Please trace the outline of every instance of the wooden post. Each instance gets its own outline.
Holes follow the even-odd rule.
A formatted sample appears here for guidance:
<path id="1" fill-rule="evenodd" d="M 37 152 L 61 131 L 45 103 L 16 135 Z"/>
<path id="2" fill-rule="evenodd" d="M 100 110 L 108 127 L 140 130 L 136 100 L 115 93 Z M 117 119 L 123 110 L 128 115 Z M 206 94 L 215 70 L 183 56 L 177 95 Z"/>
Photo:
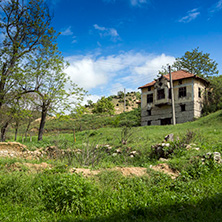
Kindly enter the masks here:
<path id="1" fill-rule="evenodd" d="M 171 72 L 171 66 L 169 66 L 169 70 L 170 82 L 171 95 L 171 99 L 172 111 L 172 119 L 173 125 L 176 125 L 175 110 L 174 97 L 173 86 L 173 82 Z"/>

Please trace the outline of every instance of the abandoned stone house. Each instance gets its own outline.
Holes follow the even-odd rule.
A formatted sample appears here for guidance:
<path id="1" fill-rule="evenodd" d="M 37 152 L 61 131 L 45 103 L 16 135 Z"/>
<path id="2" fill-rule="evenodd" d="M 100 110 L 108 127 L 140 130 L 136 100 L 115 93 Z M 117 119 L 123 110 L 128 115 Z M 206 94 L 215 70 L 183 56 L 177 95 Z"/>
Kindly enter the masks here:
<path id="1" fill-rule="evenodd" d="M 186 71 L 180 70 L 172 73 L 173 89 L 174 98 L 176 123 L 183 123 L 188 121 L 192 121 L 196 118 L 200 117 L 203 105 L 204 97 L 204 93 L 206 89 L 208 83 L 206 80 Z M 161 76 L 158 79 L 138 88 L 141 89 L 141 125 L 166 125 L 172 123 L 172 103 L 171 98 L 170 79 L 169 74 Z"/>

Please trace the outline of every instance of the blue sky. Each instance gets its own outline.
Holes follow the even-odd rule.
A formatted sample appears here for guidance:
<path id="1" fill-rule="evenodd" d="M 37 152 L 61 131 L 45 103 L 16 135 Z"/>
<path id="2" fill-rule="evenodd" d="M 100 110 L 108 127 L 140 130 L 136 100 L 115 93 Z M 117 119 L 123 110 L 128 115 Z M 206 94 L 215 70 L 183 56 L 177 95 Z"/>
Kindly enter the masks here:
<path id="1" fill-rule="evenodd" d="M 172 64 L 176 57 L 181 57 L 184 53 L 197 47 L 204 52 L 210 53 L 210 57 L 216 61 L 221 75 L 222 61 L 222 24 L 222 0 L 171 0 L 167 1 L 159 0 L 48 0 L 54 15 L 52 26 L 61 34 L 58 39 L 58 45 L 60 50 L 65 58 L 70 64 L 69 68 L 65 70 L 74 82 L 88 90 L 91 95 L 90 99 L 95 101 L 102 96 L 106 96 L 111 95 L 125 88 L 129 91 L 135 91 L 138 87 L 147 83 L 153 80 L 162 66 L 168 63 Z"/>

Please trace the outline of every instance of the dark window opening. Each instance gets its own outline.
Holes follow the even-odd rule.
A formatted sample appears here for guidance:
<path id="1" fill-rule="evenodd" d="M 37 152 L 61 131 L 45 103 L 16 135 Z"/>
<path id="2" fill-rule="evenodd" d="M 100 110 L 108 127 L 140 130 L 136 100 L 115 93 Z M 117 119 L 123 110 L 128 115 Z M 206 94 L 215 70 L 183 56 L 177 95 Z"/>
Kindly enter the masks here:
<path id="1" fill-rule="evenodd" d="M 147 124 L 148 126 L 151 125 L 151 121 L 148 121 Z"/>
<path id="2" fill-rule="evenodd" d="M 158 100 L 163 99 L 165 98 L 165 94 L 164 89 L 161 89 L 157 90 L 157 98 Z"/>
<path id="3" fill-rule="evenodd" d="M 153 94 L 148 94 L 147 97 L 147 103 L 152 103 L 153 101 Z"/>
<path id="4" fill-rule="evenodd" d="M 171 89 L 169 89 L 168 92 L 168 98 L 171 99 Z"/>
<path id="5" fill-rule="evenodd" d="M 171 118 L 164 118 L 166 119 L 161 119 L 160 121 L 161 125 L 170 125 L 171 123 Z"/>
<path id="6" fill-rule="evenodd" d="M 201 98 L 201 88 L 198 88 L 198 97 Z"/>
<path id="7" fill-rule="evenodd" d="M 182 87 L 180 88 L 179 89 L 179 98 L 186 97 L 186 87 Z"/>
<path id="8" fill-rule="evenodd" d="M 181 104 L 183 105 L 180 105 L 181 109 L 181 112 L 186 111 L 186 107 L 185 104 Z"/>
<path id="9" fill-rule="evenodd" d="M 151 91 L 151 86 L 148 86 L 148 91 Z"/>
<path id="10" fill-rule="evenodd" d="M 182 83 L 182 80 L 179 80 L 179 85 L 183 84 Z"/>
<path id="11" fill-rule="evenodd" d="M 147 115 L 150 116 L 151 116 L 151 110 L 147 110 Z"/>

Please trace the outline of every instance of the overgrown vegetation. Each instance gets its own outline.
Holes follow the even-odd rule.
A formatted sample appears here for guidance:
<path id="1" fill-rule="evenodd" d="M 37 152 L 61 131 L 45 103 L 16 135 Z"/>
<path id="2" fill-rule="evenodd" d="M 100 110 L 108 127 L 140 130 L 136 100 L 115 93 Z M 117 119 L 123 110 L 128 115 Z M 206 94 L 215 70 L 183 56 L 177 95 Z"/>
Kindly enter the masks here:
<path id="1" fill-rule="evenodd" d="M 185 221 L 216 221 L 222 217 L 221 212 L 222 166 L 211 158 L 206 158 L 202 161 L 203 156 L 210 152 L 222 152 L 222 143 L 221 139 L 222 127 L 222 112 L 219 111 L 194 122 L 179 124 L 175 126 L 158 126 L 134 127 L 125 125 L 121 128 L 103 128 L 76 132 L 76 143 L 71 133 L 49 132 L 44 141 L 37 142 L 37 135 L 33 137 L 33 141 L 25 144 L 32 150 L 43 147 L 55 145 L 59 150 L 66 151 L 66 155 L 51 156 L 48 160 L 45 156 L 38 160 L 10 159 L 0 158 L 0 190 L 1 196 L 0 221 L 7 221 Z M 167 165 L 179 173 L 177 178 L 173 179 L 166 174 L 154 171 L 150 167 L 164 162 L 151 157 L 151 146 L 163 142 L 164 136 L 173 132 L 175 141 L 169 143 L 174 150 L 167 158 Z M 147 174 L 139 177 L 134 176 L 126 177 L 117 171 L 100 169 L 111 169 L 116 166 L 123 167 L 147 167 Z M 22 164 L 29 163 L 39 163 L 46 161 L 52 167 L 32 174 L 27 166 L 16 168 L 18 162 Z M 89 177 L 85 177 L 81 174 L 75 173 L 75 169 L 79 167 L 90 168 L 100 170 L 99 174 Z M 195 144 L 188 148 L 187 144 Z M 17 137 L 20 142 L 22 137 Z M 133 156 L 129 154 L 135 151 Z"/>

